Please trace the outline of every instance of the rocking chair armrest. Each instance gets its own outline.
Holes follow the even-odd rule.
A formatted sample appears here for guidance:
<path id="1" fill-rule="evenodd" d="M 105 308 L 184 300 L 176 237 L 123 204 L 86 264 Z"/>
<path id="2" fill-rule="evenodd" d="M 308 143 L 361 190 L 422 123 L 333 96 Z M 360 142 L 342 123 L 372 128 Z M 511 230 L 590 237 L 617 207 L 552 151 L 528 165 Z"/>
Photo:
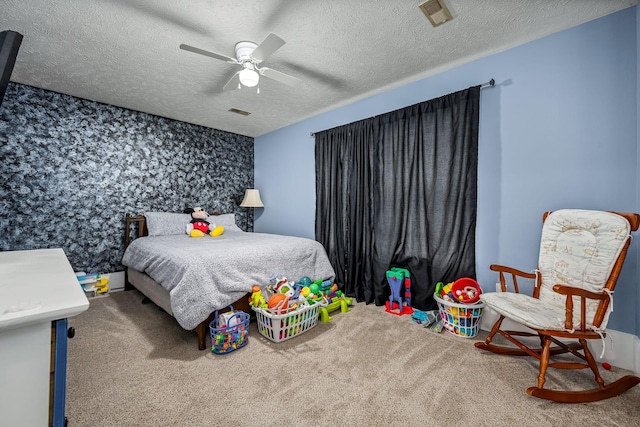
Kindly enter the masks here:
<path id="1" fill-rule="evenodd" d="M 606 293 L 596 293 L 582 289 L 563 285 L 557 284 L 553 286 L 553 290 L 558 293 L 564 295 L 570 296 L 574 296 L 598 300 L 603 300 L 608 297 Z"/>
<path id="2" fill-rule="evenodd" d="M 493 271 L 499 272 L 500 276 L 500 281 L 502 292 L 507 292 L 507 284 L 505 280 L 505 274 L 510 274 L 515 292 L 519 294 L 519 289 L 517 281 L 517 277 L 521 277 L 527 279 L 537 279 L 537 275 L 534 273 L 530 273 L 519 270 L 511 267 L 500 265 L 492 264 L 494 265 L 490 265 L 490 269 Z M 536 287 L 539 285 L 536 283 Z"/>
<path id="3" fill-rule="evenodd" d="M 605 293 L 596 293 L 582 289 L 571 287 L 570 286 L 555 284 L 552 289 L 559 294 L 567 296 L 565 304 L 565 329 L 574 329 L 573 320 L 573 297 L 580 297 L 580 331 L 586 331 L 586 299 L 605 300 L 609 296 Z"/>

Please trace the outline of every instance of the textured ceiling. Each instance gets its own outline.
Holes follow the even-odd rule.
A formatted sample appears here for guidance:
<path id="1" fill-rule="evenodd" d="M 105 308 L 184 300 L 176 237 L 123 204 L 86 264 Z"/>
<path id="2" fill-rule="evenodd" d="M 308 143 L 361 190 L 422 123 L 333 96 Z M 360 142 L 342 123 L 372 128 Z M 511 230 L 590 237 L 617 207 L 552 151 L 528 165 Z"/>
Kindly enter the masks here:
<path id="1" fill-rule="evenodd" d="M 635 5 L 638 0 L 444 0 L 454 18 L 440 27 L 433 28 L 417 5 L 423 0 L 258 0 L 37 0 L 2 0 L 0 30 L 14 30 L 24 36 L 11 80 L 36 87 L 249 136 L 259 136 L 329 110 L 462 64 Z M 260 43 L 272 31 L 287 42 L 261 65 L 298 77 L 303 83 L 294 87 L 261 77 L 259 94 L 253 89 L 222 91 L 222 87 L 238 70 L 238 66 L 178 49 L 181 43 L 234 57 L 234 44 L 242 39 Z M 249 117 L 228 112 L 230 108 L 249 111 Z"/>

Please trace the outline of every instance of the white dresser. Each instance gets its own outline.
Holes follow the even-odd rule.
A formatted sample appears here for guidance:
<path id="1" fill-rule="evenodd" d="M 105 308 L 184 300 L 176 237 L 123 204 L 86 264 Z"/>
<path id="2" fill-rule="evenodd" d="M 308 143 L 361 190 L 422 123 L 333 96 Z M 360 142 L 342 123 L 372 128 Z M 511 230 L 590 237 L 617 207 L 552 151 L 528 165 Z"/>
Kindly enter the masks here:
<path id="1" fill-rule="evenodd" d="M 0 426 L 32 426 L 63 425 L 66 384 L 67 319 L 88 309 L 89 303 L 62 249 L 41 249 L 35 250 L 0 252 Z"/>

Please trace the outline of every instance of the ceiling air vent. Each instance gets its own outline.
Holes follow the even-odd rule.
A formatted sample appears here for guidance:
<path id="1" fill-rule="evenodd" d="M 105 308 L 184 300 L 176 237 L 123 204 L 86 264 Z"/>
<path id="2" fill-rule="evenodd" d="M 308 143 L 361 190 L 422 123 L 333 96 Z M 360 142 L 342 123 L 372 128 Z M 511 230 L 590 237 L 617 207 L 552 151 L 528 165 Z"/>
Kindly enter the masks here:
<path id="1" fill-rule="evenodd" d="M 447 7 L 442 0 L 428 0 L 419 5 L 419 7 L 434 27 L 438 26 L 452 19 L 452 16 Z"/>
<path id="2" fill-rule="evenodd" d="M 252 113 L 245 111 L 234 108 L 232 108 L 227 111 L 229 111 L 238 114 L 246 116 L 250 115 Z"/>

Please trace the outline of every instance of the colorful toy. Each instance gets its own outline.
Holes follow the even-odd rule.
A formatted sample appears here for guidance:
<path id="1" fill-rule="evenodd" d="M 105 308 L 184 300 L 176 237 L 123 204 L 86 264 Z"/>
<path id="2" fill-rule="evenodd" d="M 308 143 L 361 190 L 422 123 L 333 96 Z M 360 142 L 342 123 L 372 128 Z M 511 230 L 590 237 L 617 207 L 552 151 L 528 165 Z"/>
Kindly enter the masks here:
<path id="1" fill-rule="evenodd" d="M 109 284 L 109 279 L 105 277 L 100 277 L 99 281 L 93 284 L 98 289 L 96 290 L 97 294 L 101 294 L 106 293 L 109 289 L 108 282 Z"/>
<path id="2" fill-rule="evenodd" d="M 293 287 L 293 295 L 291 296 L 291 300 L 295 301 L 306 302 L 306 298 L 305 296 L 301 294 L 303 287 L 303 285 L 299 284 L 294 284 Z"/>
<path id="3" fill-rule="evenodd" d="M 404 275 L 404 281 L 405 291 L 404 296 L 406 305 L 410 307 L 411 305 L 411 275 L 409 270 L 402 268 L 397 267 L 393 267 L 390 271 L 395 271 Z"/>
<path id="4" fill-rule="evenodd" d="M 92 293 L 94 297 L 97 294 L 103 294 L 108 292 L 109 288 L 108 284 L 110 280 L 106 277 L 104 277 L 97 273 L 92 273 L 88 274 L 84 272 L 76 272 L 75 274 L 85 293 Z"/>
<path id="5" fill-rule="evenodd" d="M 303 286 L 309 286 L 312 282 L 310 278 L 306 276 L 304 276 L 297 282 Z"/>
<path id="6" fill-rule="evenodd" d="M 310 293 L 316 296 L 320 293 L 320 285 L 319 285 L 315 282 L 310 285 L 309 286 Z"/>
<path id="7" fill-rule="evenodd" d="M 482 292 L 478 282 L 473 279 L 469 278 L 461 278 L 454 282 L 451 288 L 451 292 L 453 299 L 458 302 L 465 304 L 472 304 L 478 301 Z"/>
<path id="8" fill-rule="evenodd" d="M 212 349 L 212 353 L 217 354 L 226 354 L 243 347 L 248 343 L 249 323 L 250 318 L 248 314 L 240 311 L 234 312 L 232 306 L 229 306 L 229 311 L 220 315 L 221 316 L 226 315 L 222 322 L 216 310 L 214 320 L 209 324 Z"/>
<path id="9" fill-rule="evenodd" d="M 441 318 L 445 329 L 455 335 L 468 338 L 476 336 L 479 330 L 479 326 L 484 307 L 484 304 L 478 301 L 482 291 L 476 280 L 469 278 L 462 278 L 444 285 L 441 281 L 437 283 L 434 295 L 434 298 L 438 304 Z"/>
<path id="10" fill-rule="evenodd" d="M 413 314 L 413 309 L 410 305 L 411 301 L 410 292 L 410 272 L 405 269 L 394 267 L 386 272 L 386 277 L 391 289 L 391 293 L 389 299 L 386 303 L 386 311 L 389 313 L 398 315 L 409 314 Z M 403 304 L 401 292 L 404 281 L 405 293 L 405 300 Z M 399 312 L 393 312 L 396 308 Z"/>
<path id="11" fill-rule="evenodd" d="M 274 290 L 275 292 L 283 294 L 291 298 L 293 297 L 295 290 L 295 284 L 292 282 L 287 281 L 285 277 L 284 281 L 280 282 L 276 287 Z"/>
<path id="12" fill-rule="evenodd" d="M 345 296 L 338 288 L 337 284 L 332 284 L 331 289 L 328 293 L 323 293 L 323 294 L 327 300 L 327 305 L 320 308 L 320 316 L 321 322 L 328 322 L 333 319 L 329 316 L 329 313 L 336 310 L 340 308 L 341 313 L 345 313 L 350 311 L 349 306 L 353 304 L 353 299 Z"/>
<path id="13" fill-rule="evenodd" d="M 268 307 L 267 303 L 262 295 L 261 288 L 257 285 L 253 285 L 252 290 L 252 294 L 250 298 L 249 299 L 249 305 L 253 307 L 257 307 L 266 308 Z"/>
<path id="14" fill-rule="evenodd" d="M 456 301 L 453 297 L 452 291 L 451 290 L 454 282 L 446 283 L 448 284 L 444 285 L 443 282 L 438 282 L 436 285 L 436 289 L 435 294 L 440 298 L 446 301 L 454 302 Z"/>
<path id="15" fill-rule="evenodd" d="M 442 290 L 444 286 L 443 282 L 437 282 L 435 290 L 435 294 L 439 296 L 443 295 L 442 292 Z"/>
<path id="16" fill-rule="evenodd" d="M 269 299 L 267 303 L 267 308 L 274 310 L 285 310 L 288 308 L 288 304 L 289 298 L 283 294 L 277 293 L 272 295 Z"/>
<path id="17" fill-rule="evenodd" d="M 414 308 L 414 312 L 411 317 L 413 322 L 420 324 L 424 327 L 428 327 L 436 322 L 440 318 L 439 311 L 440 310 L 422 311 Z"/>
<path id="18" fill-rule="evenodd" d="M 477 281 L 470 278 L 461 278 L 445 285 L 441 282 L 436 283 L 435 295 L 446 301 L 455 303 L 472 304 L 478 302 L 482 290 Z"/>
<path id="19" fill-rule="evenodd" d="M 192 218 L 191 222 L 187 224 L 186 231 L 191 237 L 202 237 L 207 234 L 213 237 L 221 236 L 224 231 L 224 226 L 216 226 L 207 221 L 209 214 L 200 207 L 196 207 L 194 208 L 186 208 L 183 213 L 190 214 Z"/>

